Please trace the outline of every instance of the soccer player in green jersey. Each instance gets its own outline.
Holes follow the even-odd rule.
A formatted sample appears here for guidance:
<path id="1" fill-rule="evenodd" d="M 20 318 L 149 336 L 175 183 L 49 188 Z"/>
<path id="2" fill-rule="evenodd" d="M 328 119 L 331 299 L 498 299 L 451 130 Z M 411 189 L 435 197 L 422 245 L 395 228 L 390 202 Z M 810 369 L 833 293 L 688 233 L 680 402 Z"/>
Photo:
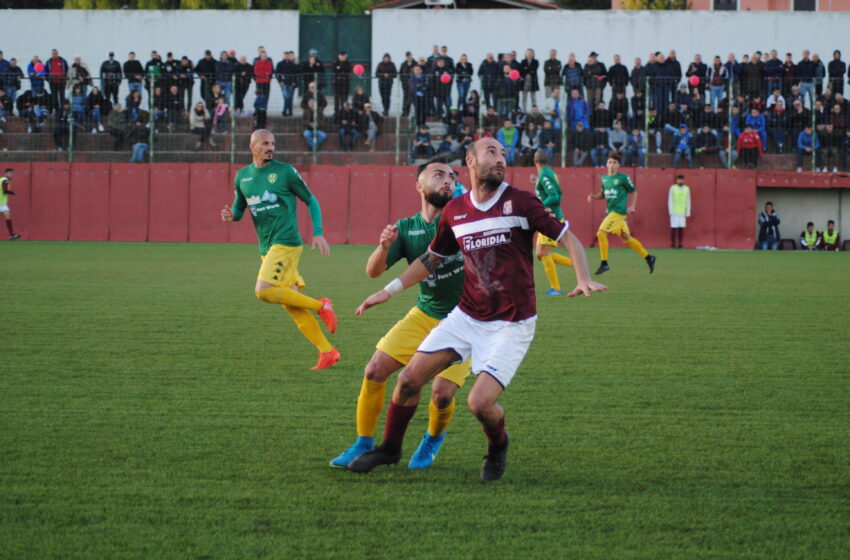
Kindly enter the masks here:
<path id="1" fill-rule="evenodd" d="M 15 240 L 20 238 L 20 235 L 15 233 L 13 229 L 10 209 L 8 205 L 8 196 L 16 194 L 9 188 L 9 186 L 14 175 L 14 170 L 11 168 L 7 168 L 1 178 L 0 176 L 0 211 L 4 216 L 7 228 L 10 235 L 10 240 Z"/>
<path id="2" fill-rule="evenodd" d="M 336 331 L 337 321 L 329 298 L 314 299 L 299 292 L 306 286 L 298 270 L 298 264 L 303 247 L 297 224 L 296 199 L 303 201 L 308 207 L 313 227 L 312 248 L 319 248 L 322 256 L 328 257 L 331 249 L 323 236 L 320 205 L 293 166 L 273 160 L 275 144 L 274 136 L 270 131 L 261 129 L 252 133 L 250 141 L 253 163 L 238 172 L 235 179 L 235 197 L 232 207 L 225 206 L 221 212 L 222 221 L 239 221 L 247 208 L 250 212 L 257 232 L 262 263 L 255 288 L 255 297 L 266 302 L 281 305 L 292 317 L 301 333 L 319 350 L 319 360 L 313 370 L 326 369 L 339 360 L 340 354 L 328 341 L 310 310 L 316 312 L 332 333 Z"/>
<path id="3" fill-rule="evenodd" d="M 548 151 L 540 149 L 535 152 L 534 161 L 538 173 L 536 178 L 535 187 L 536 194 L 546 208 L 550 210 L 555 218 L 563 222 L 564 216 L 560 205 L 562 194 L 556 174 L 548 165 Z M 563 295 L 557 274 L 556 265 L 572 266 L 572 260 L 566 256 L 551 253 L 551 249 L 558 246 L 558 242 L 538 233 L 535 252 L 536 256 L 543 264 L 545 272 L 550 284 L 550 290 L 544 295 Z M 535 181 L 534 174 L 531 181 Z"/>
<path id="4" fill-rule="evenodd" d="M 366 367 L 357 406 L 356 419 L 358 437 L 354 444 L 330 462 L 331 467 L 345 467 L 353 460 L 374 448 L 374 438 L 379 414 L 384 405 L 387 379 L 410 361 L 422 341 L 456 305 L 463 290 L 464 264 L 459 253 L 456 258 L 450 258 L 419 284 L 420 292 L 415 306 L 378 342 L 375 353 Z M 386 227 L 380 237 L 380 242 L 369 258 L 366 270 L 369 277 L 376 278 L 401 259 L 411 263 L 425 253 L 436 232 L 442 209 L 453 197 L 455 174 L 445 162 L 432 160 L 418 167 L 416 187 L 421 199 L 421 212 Z M 429 411 L 429 426 L 419 446 L 408 463 L 409 468 L 426 468 L 431 465 L 445 437 L 445 431 L 451 420 L 455 407 L 455 394 L 469 373 L 469 361 L 449 367 L 433 381 Z"/>
<path id="5" fill-rule="evenodd" d="M 635 212 L 637 194 L 634 186 L 628 175 L 619 172 L 620 162 L 618 154 L 613 154 L 607 157 L 607 175 L 602 177 L 602 187 L 600 192 L 588 195 L 588 201 L 606 199 L 608 213 L 599 227 L 597 235 L 601 257 L 601 263 L 595 274 L 602 274 L 610 269 L 607 261 L 608 253 L 608 234 L 612 233 L 618 235 L 626 245 L 639 254 L 646 260 L 651 274 L 654 270 L 656 257 L 648 253 L 641 243 L 636 238 L 631 237 L 627 222 L 627 215 Z M 629 205 L 630 194 L 633 197 Z"/>

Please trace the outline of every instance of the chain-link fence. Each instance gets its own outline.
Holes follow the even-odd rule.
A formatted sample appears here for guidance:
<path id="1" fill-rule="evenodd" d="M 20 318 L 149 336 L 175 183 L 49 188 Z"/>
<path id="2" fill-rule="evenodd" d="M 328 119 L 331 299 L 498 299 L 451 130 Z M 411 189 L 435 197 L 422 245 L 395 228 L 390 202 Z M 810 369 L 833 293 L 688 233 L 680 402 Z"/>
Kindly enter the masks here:
<path id="1" fill-rule="evenodd" d="M 822 170 L 847 170 L 850 141 L 848 105 L 838 84 L 772 79 L 738 81 L 710 73 L 700 79 L 633 76 L 628 80 L 563 76 L 559 84 L 546 81 L 537 86 L 510 73 L 496 77 L 433 73 L 426 75 L 416 70 L 404 75 L 256 74 L 199 75 L 192 72 L 113 79 L 2 78 L 0 154 L 7 160 L 130 161 L 199 161 L 250 162 L 249 140 L 251 131 L 266 127 L 275 133 L 277 157 L 295 164 L 404 164 L 441 154 L 451 161 L 462 161 L 467 145 L 481 136 L 494 136 L 507 146 L 509 165 L 532 165 L 535 151 L 546 149 L 554 166 L 604 166 L 608 153 L 618 153 L 628 166 L 721 167 Z"/>

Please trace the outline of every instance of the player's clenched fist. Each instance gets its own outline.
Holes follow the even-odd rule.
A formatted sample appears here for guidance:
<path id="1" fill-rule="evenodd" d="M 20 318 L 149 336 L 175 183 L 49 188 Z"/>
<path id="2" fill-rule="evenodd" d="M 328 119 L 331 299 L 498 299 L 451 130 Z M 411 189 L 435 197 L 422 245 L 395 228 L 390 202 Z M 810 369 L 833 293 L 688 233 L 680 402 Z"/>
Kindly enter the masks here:
<path id="1" fill-rule="evenodd" d="M 230 207 L 225 206 L 222 210 L 221 213 L 221 217 L 224 222 L 231 221 L 233 220 L 233 213 Z"/>
<path id="2" fill-rule="evenodd" d="M 387 225 L 382 232 L 380 238 L 380 245 L 385 249 L 387 249 L 395 242 L 398 237 L 398 225 Z"/>

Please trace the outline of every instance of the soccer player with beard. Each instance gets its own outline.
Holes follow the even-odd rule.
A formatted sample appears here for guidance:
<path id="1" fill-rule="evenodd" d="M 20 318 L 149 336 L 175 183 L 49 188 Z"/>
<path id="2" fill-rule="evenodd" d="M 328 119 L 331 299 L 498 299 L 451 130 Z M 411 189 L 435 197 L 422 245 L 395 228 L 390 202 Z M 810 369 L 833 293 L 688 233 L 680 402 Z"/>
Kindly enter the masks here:
<path id="1" fill-rule="evenodd" d="M 505 471 L 509 441 L 505 428 L 505 412 L 497 400 L 515 374 L 533 338 L 536 320 L 536 308 L 533 271 L 533 238 L 536 231 L 556 241 L 569 251 L 579 283 L 570 296 L 605 290 L 606 286 L 590 281 L 583 246 L 569 230 L 569 225 L 553 217 L 534 194 L 514 188 L 503 181 L 506 162 L 504 147 L 493 138 L 482 138 L 471 145 L 466 156 L 472 191 L 447 203 L 430 248 L 400 276 L 361 304 L 356 313 L 361 314 L 369 307 L 386 302 L 396 293 L 421 281 L 459 251 L 464 256 L 465 274 L 463 291 L 458 305 L 425 339 L 398 378 L 388 411 L 383 443 L 349 463 L 349 470 L 365 473 L 380 465 L 397 463 L 400 459 L 404 434 L 418 404 L 422 387 L 432 378 L 449 367 L 471 358 L 472 373 L 477 377 L 468 397 L 468 406 L 483 426 L 489 445 L 481 471 L 482 481 L 498 480 Z"/>
<path id="2" fill-rule="evenodd" d="M 374 438 L 379 414 L 384 405 L 387 379 L 396 371 L 408 363 L 423 340 L 457 304 L 463 288 L 463 261 L 459 254 L 446 261 L 419 283 L 420 291 L 417 303 L 378 343 L 374 355 L 366 367 L 357 406 L 356 419 L 358 437 L 354 444 L 329 463 L 333 467 L 345 467 L 358 456 L 374 448 Z M 443 161 L 431 161 L 418 166 L 416 187 L 421 199 L 421 211 L 415 215 L 398 221 L 395 225 L 388 225 L 381 234 L 380 243 L 369 258 L 366 269 L 369 276 L 375 279 L 399 260 L 406 259 L 409 264 L 425 253 L 436 232 L 442 209 L 453 197 L 455 174 Z M 454 395 L 468 376 L 469 362 L 448 367 L 435 378 L 432 385 L 428 428 L 419 446 L 408 464 L 409 468 L 427 468 L 432 464 L 445 437 L 445 431 L 451 420 L 455 407 Z"/>
<path id="3" fill-rule="evenodd" d="M 301 333 L 319 350 L 319 360 L 313 370 L 327 369 L 340 359 L 340 354 L 329 342 L 310 311 L 315 311 L 333 334 L 336 330 L 337 320 L 329 298 L 314 299 L 299 292 L 306 285 L 297 268 L 302 250 L 302 240 L 298 231 L 296 197 L 308 206 L 313 228 L 312 248 L 319 248 L 322 256 L 329 256 L 330 248 L 322 233 L 321 211 L 318 202 L 292 165 L 273 160 L 275 144 L 274 135 L 268 130 L 261 129 L 253 132 L 249 143 L 254 162 L 239 171 L 235 178 L 235 197 L 232 207 L 225 206 L 221 212 L 222 221 L 240 221 L 246 208 L 250 211 L 257 232 L 262 263 L 255 287 L 255 296 L 262 301 L 281 305 L 292 317 Z"/>

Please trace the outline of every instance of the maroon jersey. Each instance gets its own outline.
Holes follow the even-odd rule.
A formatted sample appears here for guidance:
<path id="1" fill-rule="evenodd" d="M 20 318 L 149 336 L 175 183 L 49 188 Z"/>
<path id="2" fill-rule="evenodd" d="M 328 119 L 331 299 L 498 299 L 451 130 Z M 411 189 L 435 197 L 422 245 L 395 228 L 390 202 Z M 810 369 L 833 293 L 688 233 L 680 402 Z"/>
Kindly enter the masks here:
<path id="1" fill-rule="evenodd" d="M 450 201 L 443 210 L 436 234 L 430 246 L 431 253 L 446 258 L 461 251 L 464 257 L 465 275 L 463 292 L 458 306 L 473 319 L 484 321 L 502 320 L 516 322 L 536 316 L 536 304 L 533 273 L 533 236 L 536 231 L 553 239 L 559 239 L 568 229 L 568 223 L 562 223 L 547 212 L 542 203 L 534 194 L 514 188 L 503 182 L 494 196 L 482 205 L 474 201 L 471 192 Z"/>

